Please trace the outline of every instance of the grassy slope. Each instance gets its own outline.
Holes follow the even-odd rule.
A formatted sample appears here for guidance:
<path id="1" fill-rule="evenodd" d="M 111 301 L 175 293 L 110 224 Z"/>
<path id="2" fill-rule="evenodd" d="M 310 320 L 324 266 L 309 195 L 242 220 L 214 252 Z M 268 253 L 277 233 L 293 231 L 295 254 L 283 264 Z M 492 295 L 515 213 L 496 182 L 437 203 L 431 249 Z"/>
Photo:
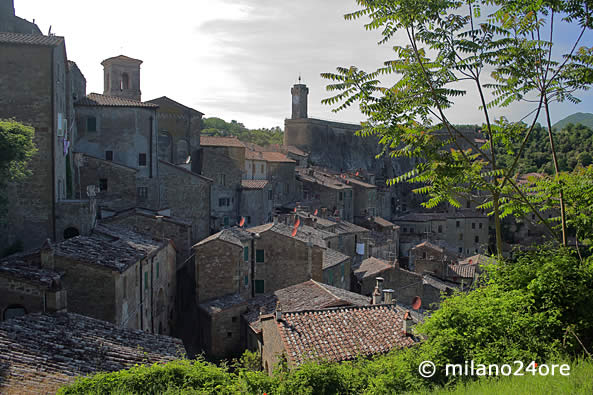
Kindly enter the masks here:
<path id="1" fill-rule="evenodd" d="M 559 121 L 552 126 L 553 129 L 559 130 L 561 129 L 570 123 L 577 124 L 582 124 L 589 127 L 589 128 L 593 128 L 593 113 L 580 113 L 580 112 L 571 115 Z"/>

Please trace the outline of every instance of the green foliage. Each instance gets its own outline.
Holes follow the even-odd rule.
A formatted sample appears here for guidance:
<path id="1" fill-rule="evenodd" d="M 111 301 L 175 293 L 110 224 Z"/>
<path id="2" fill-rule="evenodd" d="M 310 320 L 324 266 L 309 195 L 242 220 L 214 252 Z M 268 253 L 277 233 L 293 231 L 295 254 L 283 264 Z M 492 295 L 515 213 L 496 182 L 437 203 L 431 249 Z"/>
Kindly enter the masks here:
<path id="1" fill-rule="evenodd" d="M 553 125 L 553 129 L 560 130 L 566 128 L 568 124 L 579 125 L 579 124 L 587 127 L 593 129 L 593 113 L 582 113 L 578 112 L 567 117 L 557 122 Z"/>
<path id="2" fill-rule="evenodd" d="M 143 366 L 124 371 L 78 379 L 75 383 L 60 390 L 60 394 L 83 393 L 196 393 L 303 394 L 383 394 L 425 391 L 455 386 L 457 381 L 466 381 L 470 378 L 444 377 L 444 366 L 448 363 L 463 363 L 473 359 L 475 363 L 496 364 L 511 363 L 515 360 L 544 362 L 578 358 L 593 347 L 593 309 L 589 308 L 593 296 L 593 258 L 588 258 L 581 262 L 569 249 L 542 248 L 525 253 L 513 262 L 503 262 L 485 267 L 487 274 L 483 286 L 466 294 L 460 293 L 447 298 L 425 323 L 416 328 L 416 334 L 427 339 L 416 346 L 367 359 L 361 358 L 339 364 L 309 362 L 294 370 L 277 369 L 271 377 L 254 367 L 260 356 L 249 352 L 233 363 L 231 371 L 224 365 L 219 367 L 201 360 L 193 361 L 181 360 L 162 365 Z M 437 366 L 437 374 L 431 379 L 424 379 L 418 373 L 419 363 L 427 360 L 433 361 Z M 587 361 L 580 372 L 588 378 L 593 374 L 591 361 Z M 489 381 L 488 385 L 498 385 L 511 389 L 520 384 Z M 562 384 L 562 388 L 581 388 L 584 382 L 580 381 Z M 482 381 L 468 386 L 480 388 L 486 384 Z M 456 389 L 466 388 L 462 382 Z"/>
<path id="3" fill-rule="evenodd" d="M 236 136 L 239 140 L 264 146 L 272 144 L 283 144 L 283 131 L 280 127 L 276 127 L 269 129 L 265 128 L 255 129 L 248 129 L 243 124 L 233 120 L 229 123 L 219 118 L 203 118 L 203 126 L 202 135 L 222 136 Z"/>
<path id="4" fill-rule="evenodd" d="M 7 198 L 5 189 L 8 182 L 16 182 L 21 181 L 31 173 L 27 166 L 28 162 L 37 150 L 33 141 L 34 135 L 34 129 L 19 123 L 13 120 L 0 119 L 0 223 L 4 222 L 4 216 L 7 202 Z"/>

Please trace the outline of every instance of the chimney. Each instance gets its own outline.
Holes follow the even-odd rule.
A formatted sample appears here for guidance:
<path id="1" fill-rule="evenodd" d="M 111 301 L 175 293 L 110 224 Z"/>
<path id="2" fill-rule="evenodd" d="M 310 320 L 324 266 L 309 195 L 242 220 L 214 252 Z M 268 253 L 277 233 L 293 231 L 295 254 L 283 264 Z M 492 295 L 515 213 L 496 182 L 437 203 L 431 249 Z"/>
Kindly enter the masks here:
<path id="1" fill-rule="evenodd" d="M 273 220 L 273 222 L 275 225 L 278 224 L 278 215 L 274 215 Z"/>
<path id="2" fill-rule="evenodd" d="M 413 321 L 411 315 L 409 311 L 406 311 L 403 321 L 403 331 L 405 335 L 412 335 L 413 323 Z"/>
<path id="3" fill-rule="evenodd" d="M 277 302 L 277 304 L 275 312 L 275 317 L 276 321 L 280 321 L 282 318 L 282 310 L 279 302 Z"/>
<path id="4" fill-rule="evenodd" d="M 393 297 L 394 291 L 391 289 L 387 289 L 383 290 L 383 296 L 384 304 L 395 304 Z"/>
<path id="5" fill-rule="evenodd" d="M 378 286 L 380 292 L 382 293 L 383 289 L 383 284 L 384 278 L 382 277 L 376 277 L 377 286 Z"/>
<path id="6" fill-rule="evenodd" d="M 372 304 L 375 305 L 381 304 L 381 293 L 379 290 L 378 285 L 376 285 L 372 295 Z"/>
<path id="7" fill-rule="evenodd" d="M 50 239 L 46 239 L 46 240 L 42 246 L 40 251 L 41 263 L 41 267 L 50 270 L 54 270 L 54 262 L 55 264 L 54 255 L 54 251 L 51 245 Z"/>

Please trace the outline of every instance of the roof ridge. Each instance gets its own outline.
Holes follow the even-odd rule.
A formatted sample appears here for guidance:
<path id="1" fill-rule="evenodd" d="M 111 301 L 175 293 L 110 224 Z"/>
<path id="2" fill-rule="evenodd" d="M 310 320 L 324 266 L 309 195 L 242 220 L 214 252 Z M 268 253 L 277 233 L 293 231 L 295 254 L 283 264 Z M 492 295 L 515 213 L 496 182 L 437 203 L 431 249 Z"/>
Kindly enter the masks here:
<path id="1" fill-rule="evenodd" d="M 311 281 L 320 288 L 327 292 L 329 294 L 338 301 L 347 302 L 342 299 L 338 297 L 328 289 L 323 285 L 325 284 L 320 284 L 320 283 L 312 279 L 309 281 Z"/>

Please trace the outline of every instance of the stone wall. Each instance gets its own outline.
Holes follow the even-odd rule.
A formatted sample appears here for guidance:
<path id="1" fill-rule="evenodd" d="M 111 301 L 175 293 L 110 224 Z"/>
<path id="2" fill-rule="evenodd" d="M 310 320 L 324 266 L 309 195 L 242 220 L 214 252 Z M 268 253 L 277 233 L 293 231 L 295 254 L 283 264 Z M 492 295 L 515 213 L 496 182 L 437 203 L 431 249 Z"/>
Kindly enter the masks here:
<path id="1" fill-rule="evenodd" d="M 269 200 L 269 195 L 272 188 L 269 182 L 264 188 L 258 189 L 242 189 L 241 194 L 240 215 L 245 218 L 245 226 L 255 226 L 271 222 L 272 218 L 272 200 Z"/>
<path id="2" fill-rule="evenodd" d="M 12 278 L 0 276 L 0 321 L 4 321 L 4 312 L 9 307 L 16 306 L 23 307 L 27 313 L 40 312 L 44 312 L 44 300 L 45 290 L 38 285 L 31 284 L 23 281 L 18 281 Z"/>
<path id="3" fill-rule="evenodd" d="M 56 234 L 58 242 L 64 240 L 65 231 L 71 228 L 76 229 L 80 235 L 87 235 L 91 232 L 95 225 L 97 215 L 96 202 L 93 198 L 88 200 L 62 200 L 57 203 L 56 212 Z"/>
<path id="4" fill-rule="evenodd" d="M 254 280 L 264 280 L 264 294 L 293 285 L 312 279 L 323 283 L 322 263 L 323 259 L 323 249 L 317 246 L 307 246 L 307 244 L 299 240 L 270 231 L 260 233 L 260 239 L 255 239 L 255 250 L 264 250 L 264 262 L 255 262 L 255 272 L 253 276 Z"/>
<path id="5" fill-rule="evenodd" d="M 59 113 L 65 119 L 67 111 L 66 90 L 67 69 L 64 42 L 56 47 L 0 44 L 1 55 L 0 60 L 0 118 L 13 118 L 17 121 L 32 126 L 35 130 L 34 142 L 38 150 L 31 160 L 29 167 L 32 174 L 23 182 L 15 186 L 10 186 L 5 193 L 10 196 L 7 221 L 9 225 L 0 227 L 0 249 L 20 240 L 24 243 L 25 249 L 38 248 L 47 237 L 54 238 L 54 206 L 57 199 L 66 197 L 66 157 L 63 152 L 63 137 L 58 136 L 58 123 Z"/>
<path id="6" fill-rule="evenodd" d="M 297 187 L 295 175 L 295 171 L 296 163 L 292 162 L 267 162 L 267 170 L 268 178 L 272 183 L 274 198 L 274 206 L 281 206 L 301 199 L 301 194 Z"/>
<path id="7" fill-rule="evenodd" d="M 197 304 L 213 299 L 219 298 L 228 294 L 239 293 L 245 295 L 250 295 L 249 281 L 246 287 L 244 281 L 245 275 L 250 277 L 250 262 L 244 260 L 244 249 L 238 246 L 221 240 L 213 240 L 208 242 L 194 247 L 195 255 L 196 279 L 197 291 L 196 289 Z M 246 243 L 245 246 L 250 247 Z"/>
<path id="8" fill-rule="evenodd" d="M 209 336 L 202 339 L 202 347 L 210 357 L 217 359 L 238 356 L 243 352 L 246 341 L 245 325 L 240 315 L 247 311 L 247 305 L 243 303 L 209 314 L 200 308 L 200 315 L 202 326 L 207 328 L 202 332 Z"/>
<path id="9" fill-rule="evenodd" d="M 261 317 L 262 335 L 263 342 L 262 353 L 262 363 L 264 371 L 270 374 L 272 373 L 278 363 L 280 356 L 285 352 L 284 343 L 278 329 L 276 319 L 271 315 Z"/>
<path id="10" fill-rule="evenodd" d="M 207 237 L 210 233 L 210 211 L 211 203 L 210 198 L 211 180 L 190 171 L 163 161 L 159 161 L 159 178 L 161 193 L 161 208 L 169 208 L 171 211 L 171 216 L 180 218 L 191 223 L 192 230 L 191 235 L 191 242 L 195 243 Z"/>
<path id="11" fill-rule="evenodd" d="M 331 285 L 335 287 L 344 289 L 349 291 L 351 288 L 351 258 L 339 264 L 325 269 L 324 268 L 323 273 L 324 283 Z"/>

